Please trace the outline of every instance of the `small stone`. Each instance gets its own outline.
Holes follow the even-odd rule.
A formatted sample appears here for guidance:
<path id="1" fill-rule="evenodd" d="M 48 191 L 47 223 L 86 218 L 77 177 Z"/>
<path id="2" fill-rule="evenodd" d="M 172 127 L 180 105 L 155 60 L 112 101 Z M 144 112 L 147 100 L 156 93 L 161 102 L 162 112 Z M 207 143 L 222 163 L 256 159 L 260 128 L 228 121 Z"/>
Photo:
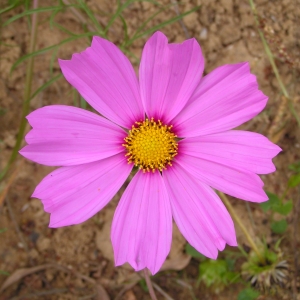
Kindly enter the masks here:
<path id="1" fill-rule="evenodd" d="M 54 276 L 53 269 L 46 269 L 45 274 L 47 281 L 50 282 L 54 279 Z"/>
<path id="2" fill-rule="evenodd" d="M 223 44 L 226 45 L 230 44 L 236 41 L 240 38 L 241 34 L 240 30 L 239 29 L 234 23 L 231 22 L 227 24 L 224 24 L 224 26 L 222 26 L 220 30 L 220 34 L 222 41 Z"/>
<path id="3" fill-rule="evenodd" d="M 207 38 L 208 32 L 207 28 L 202 28 L 201 32 L 200 30 L 199 39 L 202 40 L 206 40 Z"/>
<path id="4" fill-rule="evenodd" d="M 232 12 L 233 10 L 233 0 L 221 0 L 221 5 L 225 8 L 227 12 Z"/>
<path id="5" fill-rule="evenodd" d="M 218 30 L 217 26 L 214 22 L 212 25 L 211 23 L 209 30 L 212 32 L 217 32 Z"/>
<path id="6" fill-rule="evenodd" d="M 127 291 L 124 295 L 124 298 L 127 300 L 136 300 L 137 299 L 132 290 Z"/>
<path id="7" fill-rule="evenodd" d="M 42 252 L 43 251 L 47 250 L 49 247 L 50 249 L 51 241 L 49 238 L 47 238 L 42 237 L 38 239 L 37 242 L 37 246 L 38 250 Z"/>
<path id="8" fill-rule="evenodd" d="M 198 19 L 197 21 L 198 16 L 196 12 L 192 12 L 194 13 L 191 13 L 184 17 L 183 22 L 184 20 L 185 25 L 189 28 L 195 28 L 197 23 L 198 23 Z"/>
<path id="9" fill-rule="evenodd" d="M 31 259 L 37 259 L 39 256 L 39 254 L 37 250 L 33 248 L 31 250 L 30 248 L 29 255 Z"/>
<path id="10" fill-rule="evenodd" d="M 15 134 L 11 133 L 12 132 L 7 132 L 3 141 L 5 145 L 9 147 L 9 148 L 13 148 L 15 145 L 16 139 Z"/>
<path id="11" fill-rule="evenodd" d="M 18 241 L 17 246 L 22 249 L 24 248 L 24 247 L 23 243 L 19 242 Z"/>

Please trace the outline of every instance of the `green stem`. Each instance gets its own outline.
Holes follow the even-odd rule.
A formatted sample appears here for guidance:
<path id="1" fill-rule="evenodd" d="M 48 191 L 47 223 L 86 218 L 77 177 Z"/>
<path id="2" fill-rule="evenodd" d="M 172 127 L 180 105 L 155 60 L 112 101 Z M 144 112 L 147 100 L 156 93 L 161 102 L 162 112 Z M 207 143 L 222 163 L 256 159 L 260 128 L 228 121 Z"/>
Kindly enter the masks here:
<path id="1" fill-rule="evenodd" d="M 280 203 L 281 204 L 283 204 L 287 194 L 289 190 L 289 186 L 287 186 L 284 191 L 281 197 L 279 197 Z"/>
<path id="2" fill-rule="evenodd" d="M 267 55 L 269 59 L 275 75 L 278 81 L 280 87 L 282 91 L 284 96 L 287 98 L 289 98 L 288 92 L 287 91 L 282 81 L 278 70 L 274 60 L 273 55 L 265 38 L 263 33 L 260 29 L 259 26 L 259 21 L 258 16 L 255 5 L 253 0 L 249 0 L 250 6 L 252 10 L 255 20 L 256 24 L 258 28 L 258 31 Z"/>
<path id="3" fill-rule="evenodd" d="M 289 103 L 289 107 L 292 113 L 297 121 L 299 128 L 300 126 L 300 119 L 297 113 L 296 112 L 291 99 L 289 95 L 285 86 L 282 81 L 272 53 L 263 33 L 259 27 L 259 21 L 257 11 L 254 2 L 254 0 L 249 0 L 250 6 L 252 10 L 257 27 L 258 31 L 260 37 L 266 53 L 268 57 L 274 73 L 279 85 L 283 95 L 287 98 Z"/>
<path id="4" fill-rule="evenodd" d="M 290 109 L 292 113 L 296 119 L 299 127 L 300 127 L 300 119 L 294 107 L 292 100 L 288 98 L 288 104 Z"/>
<path id="5" fill-rule="evenodd" d="M 17 156 L 22 143 L 27 122 L 25 118 L 28 114 L 29 111 L 30 101 L 26 101 L 30 98 L 33 74 L 33 69 L 34 57 L 31 57 L 28 62 L 26 73 L 25 89 L 24 94 L 24 99 L 22 107 L 22 114 L 21 121 L 18 133 L 16 142 L 11 155 L 7 164 L 3 171 L 0 174 L 0 180 L 4 178 L 11 165 L 15 160 Z M 35 47 L 36 42 L 37 30 L 37 13 L 33 13 L 32 18 L 31 31 L 30 50 L 28 51 L 33 52 Z M 38 0 L 33 0 L 33 9 L 37 9 L 38 5 Z"/>
<path id="6" fill-rule="evenodd" d="M 254 250 L 261 261 L 262 262 L 264 262 L 264 260 L 259 250 L 254 241 L 248 232 L 242 221 L 238 216 L 233 207 L 226 196 L 223 193 L 219 192 L 219 195 L 222 199 L 230 213 L 232 217 L 239 226 L 243 232 L 245 236 L 252 248 Z"/>

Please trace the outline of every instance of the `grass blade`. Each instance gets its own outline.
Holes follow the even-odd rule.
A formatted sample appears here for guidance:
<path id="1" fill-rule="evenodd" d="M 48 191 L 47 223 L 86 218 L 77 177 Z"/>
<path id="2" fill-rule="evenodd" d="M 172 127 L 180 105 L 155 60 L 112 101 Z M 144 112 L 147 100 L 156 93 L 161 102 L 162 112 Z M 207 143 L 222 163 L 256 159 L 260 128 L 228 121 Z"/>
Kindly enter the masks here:
<path id="1" fill-rule="evenodd" d="M 119 16 L 123 24 L 124 34 L 124 35 L 123 45 L 127 45 L 126 44 L 129 39 L 128 32 L 128 27 L 126 21 L 120 13 L 120 16 Z"/>
<path id="2" fill-rule="evenodd" d="M 12 72 L 19 64 L 32 57 L 39 55 L 62 45 L 71 41 L 73 41 L 80 38 L 90 36 L 98 35 L 97 33 L 93 32 L 88 32 L 68 38 L 57 44 L 32 52 L 25 55 L 18 59 L 12 66 L 10 72 Z"/>
<path id="3" fill-rule="evenodd" d="M 2 24 L 3 28 L 4 27 L 13 22 L 25 16 L 28 16 L 37 13 L 43 12 L 54 11 L 59 9 L 63 9 L 64 7 L 59 6 L 55 6 L 53 7 L 46 7 L 35 9 L 27 10 L 23 12 L 12 17 Z"/>
<path id="4" fill-rule="evenodd" d="M 290 110 L 294 116 L 297 122 L 299 127 L 300 127 L 300 118 L 297 113 L 295 109 L 292 101 L 289 95 L 285 86 L 282 81 L 277 67 L 274 58 L 273 54 L 264 35 L 262 31 L 259 27 L 259 17 L 257 13 L 255 5 L 253 0 L 249 0 L 250 6 L 252 10 L 259 34 L 266 53 L 267 55 L 278 83 L 283 95 L 288 99 L 288 102 Z"/>
<path id="5" fill-rule="evenodd" d="M 146 25 L 158 15 L 162 12 L 166 10 L 168 8 L 174 4 L 169 4 L 171 5 L 168 5 L 159 10 L 155 13 L 152 15 L 141 24 L 137 29 L 132 38 L 133 41 L 137 35 L 144 29 Z M 133 42 L 129 42 L 129 43 L 125 45 L 125 47 L 131 45 L 132 43 Z"/>
<path id="6" fill-rule="evenodd" d="M 130 40 L 127 45 L 131 45 L 135 40 L 140 38 L 144 36 L 144 35 L 148 35 L 164 27 L 180 20 L 185 16 L 193 12 L 197 11 L 200 7 L 201 6 L 196 6 L 196 7 L 175 17 L 174 17 L 151 28 L 138 35 L 131 39 Z"/>
<path id="7" fill-rule="evenodd" d="M 82 0 L 78 0 L 80 4 L 80 6 L 85 12 L 93 23 L 98 31 L 98 34 L 102 36 L 105 36 L 103 29 L 95 17 L 93 12 L 90 9 Z"/>
<path id="8" fill-rule="evenodd" d="M 0 14 L 2 14 L 14 8 L 15 6 L 15 4 L 13 4 L 9 6 L 0 10 Z"/>
<path id="9" fill-rule="evenodd" d="M 21 121 L 17 137 L 17 139 L 8 162 L 4 169 L 0 174 L 0 180 L 5 176 L 11 165 L 15 160 L 17 156 L 22 143 L 26 126 L 27 121 L 25 118 L 29 111 L 29 101 L 25 101 L 30 97 L 33 75 L 33 69 L 34 57 L 31 57 L 28 63 L 26 70 L 26 78 L 23 104 Z M 34 51 L 36 43 L 37 31 L 37 18 L 38 14 L 36 13 L 32 15 L 32 19 L 30 39 L 30 51 Z M 34 9 L 38 9 L 38 0 L 34 0 L 33 5 Z"/>
<path id="10" fill-rule="evenodd" d="M 134 0 L 127 0 L 124 4 L 120 6 L 120 5 L 119 5 L 117 10 L 110 19 L 107 25 L 104 30 L 104 34 L 106 35 L 109 29 L 116 19 L 118 18 L 125 8 L 127 8 L 130 4 L 134 2 Z M 118 3 L 120 4 L 120 2 Z"/>
<path id="11" fill-rule="evenodd" d="M 52 84 L 53 83 L 63 77 L 63 76 L 61 73 L 57 75 L 49 80 L 37 89 L 31 96 L 28 100 L 25 101 L 29 102 L 30 101 L 37 95 Z"/>
<path id="12" fill-rule="evenodd" d="M 50 73 L 50 77 L 52 78 L 53 74 L 53 70 L 54 62 L 57 58 L 57 55 L 59 48 L 58 46 L 53 52 L 51 57 L 49 69 Z"/>

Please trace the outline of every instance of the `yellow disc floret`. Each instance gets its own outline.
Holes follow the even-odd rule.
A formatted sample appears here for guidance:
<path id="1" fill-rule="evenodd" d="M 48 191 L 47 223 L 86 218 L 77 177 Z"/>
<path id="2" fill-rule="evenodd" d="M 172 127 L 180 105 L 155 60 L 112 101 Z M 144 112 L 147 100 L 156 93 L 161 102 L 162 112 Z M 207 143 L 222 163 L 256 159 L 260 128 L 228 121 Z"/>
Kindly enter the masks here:
<path id="1" fill-rule="evenodd" d="M 128 163 L 133 163 L 145 172 L 148 171 L 148 172 L 157 170 L 161 171 L 166 168 L 167 165 L 172 166 L 171 162 L 177 154 L 178 148 L 178 144 L 176 141 L 176 136 L 172 131 L 172 125 L 170 126 L 164 125 L 160 120 L 156 121 L 151 117 L 151 120 L 147 119 L 142 122 L 137 122 L 132 127 L 125 139 L 125 144 L 122 145 L 127 149 Z"/>

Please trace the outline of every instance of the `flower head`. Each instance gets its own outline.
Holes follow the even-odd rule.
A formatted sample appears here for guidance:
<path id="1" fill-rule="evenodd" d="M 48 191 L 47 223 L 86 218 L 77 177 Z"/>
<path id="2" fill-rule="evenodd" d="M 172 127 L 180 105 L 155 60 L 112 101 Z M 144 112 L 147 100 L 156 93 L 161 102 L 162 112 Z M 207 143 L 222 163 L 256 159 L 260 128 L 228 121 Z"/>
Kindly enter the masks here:
<path id="1" fill-rule="evenodd" d="M 114 216 L 111 235 L 116 265 L 129 262 L 136 271 L 148 267 L 153 274 L 159 270 L 170 250 L 172 234 L 172 217 L 189 243 L 201 253 L 211 258 L 216 258 L 219 250 L 223 250 L 226 243 L 232 246 L 237 245 L 233 222 L 228 212 L 213 188 L 243 200 L 261 202 L 268 199 L 262 188 L 263 183 L 257 174 L 266 174 L 276 170 L 271 160 L 281 149 L 260 134 L 232 129 L 256 116 L 266 106 L 267 98 L 258 88 L 255 76 L 251 74 L 248 62 L 221 66 L 203 78 L 204 61 L 199 44 L 194 38 L 179 44 L 168 44 L 167 38 L 160 32 L 156 32 L 147 42 L 143 50 L 138 79 L 131 64 L 124 54 L 112 43 L 99 37 L 94 37 L 91 46 L 81 53 L 73 55 L 71 60 L 59 60 L 60 66 L 65 77 L 100 115 L 78 108 L 60 105 L 46 106 L 31 113 L 27 118 L 33 128 L 26 136 L 27 145 L 19 152 L 25 157 L 41 164 L 61 167 L 44 178 L 34 191 L 33 196 L 42 200 L 45 211 L 50 213 L 50 227 L 58 227 L 81 223 L 94 215 L 108 203 L 121 187 L 135 165 L 140 169 L 128 185 L 118 205 Z"/>

